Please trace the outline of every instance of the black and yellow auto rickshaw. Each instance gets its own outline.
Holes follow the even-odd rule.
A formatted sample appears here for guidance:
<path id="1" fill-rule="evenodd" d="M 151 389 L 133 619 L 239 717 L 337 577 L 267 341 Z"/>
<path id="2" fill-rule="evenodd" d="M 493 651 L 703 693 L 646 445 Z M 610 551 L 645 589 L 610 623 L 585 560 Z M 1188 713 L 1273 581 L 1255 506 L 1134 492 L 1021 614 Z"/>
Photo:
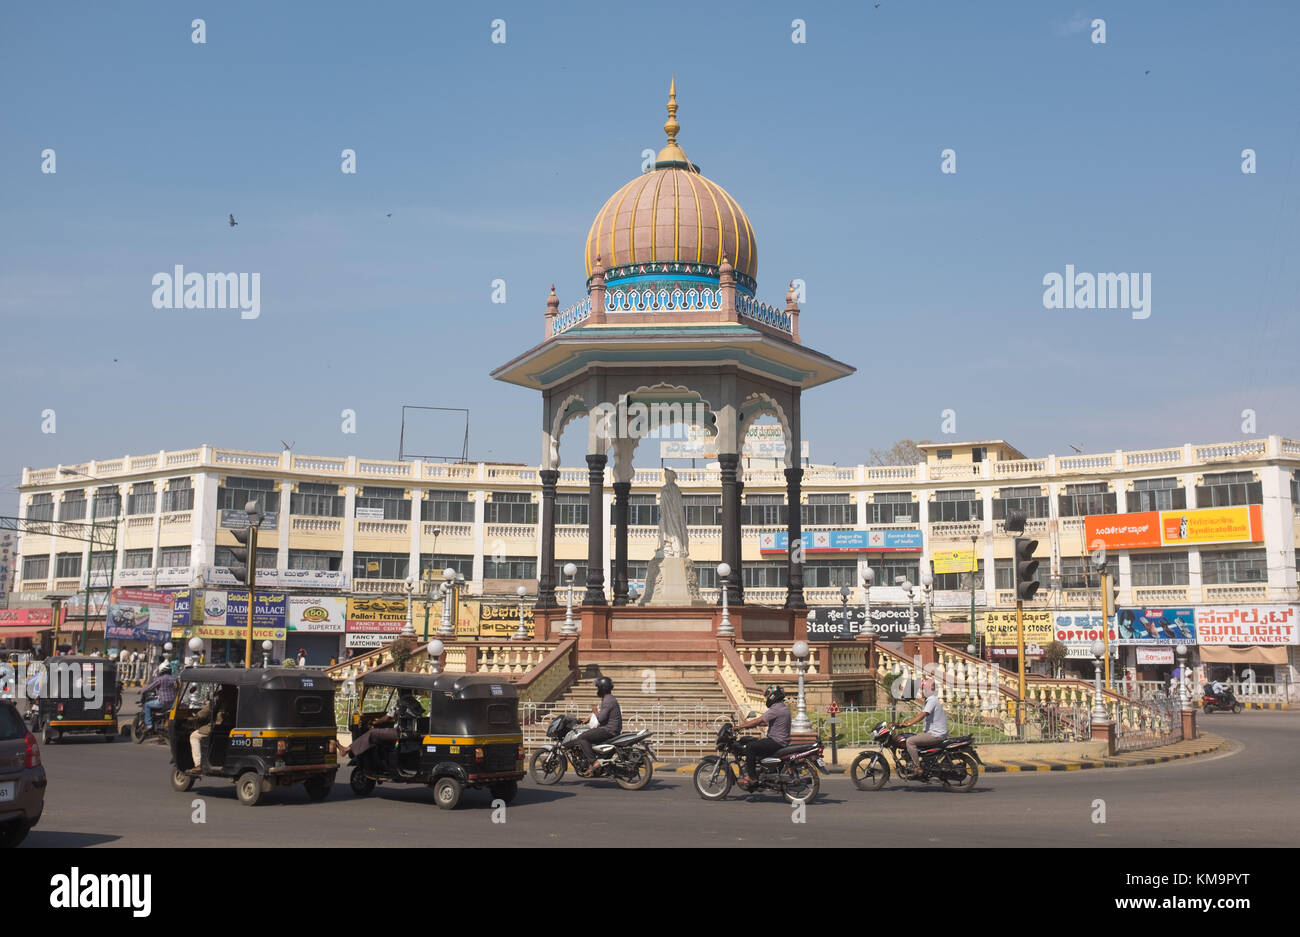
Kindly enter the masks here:
<path id="1" fill-rule="evenodd" d="M 58 656 L 30 665 L 27 692 L 36 694 L 32 725 L 41 727 L 43 743 L 48 744 L 62 740 L 63 736 L 96 735 L 112 741 L 131 731 L 126 725 L 119 729 L 120 691 L 117 675 L 117 662 L 110 658 L 89 656 Z"/>
<path id="2" fill-rule="evenodd" d="M 246 669 L 200 667 L 183 670 L 179 678 L 181 686 L 170 716 L 170 745 L 172 757 L 172 787 L 179 792 L 188 791 L 200 777 L 219 777 L 233 780 L 239 800 L 250 807 L 274 787 L 302 783 L 311 801 L 328 797 L 338 769 L 333 680 L 321 674 L 296 668 L 268 668 Z M 199 737 L 201 763 L 195 771 L 191 734 L 205 724 L 210 730 Z"/>
<path id="3" fill-rule="evenodd" d="M 456 807 L 465 788 L 488 788 L 493 797 L 511 803 L 524 773 L 524 755 L 516 687 L 491 676 L 456 674 L 379 673 L 361 678 L 360 710 L 352 716 L 351 772 L 350 785 L 354 793 L 363 797 L 385 782 L 431 785 L 437 805 L 444 810 Z"/>

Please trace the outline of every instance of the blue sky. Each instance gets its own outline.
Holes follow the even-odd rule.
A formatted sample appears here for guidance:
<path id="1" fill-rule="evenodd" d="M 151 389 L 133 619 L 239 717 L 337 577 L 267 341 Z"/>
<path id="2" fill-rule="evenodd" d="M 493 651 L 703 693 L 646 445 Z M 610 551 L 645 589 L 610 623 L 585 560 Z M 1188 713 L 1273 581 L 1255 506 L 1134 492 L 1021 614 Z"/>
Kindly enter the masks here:
<path id="1" fill-rule="evenodd" d="M 941 410 L 956 410 L 958 438 L 1005 438 L 1032 455 L 1242 439 L 1241 410 L 1256 409 L 1258 434 L 1300 435 L 1297 191 L 1298 6 L 1288 3 L 898 2 L 835 4 L 798 2 L 626 5 L 501 3 L 489 7 L 394 3 L 6 4 L 0 14 L 0 324 L 7 353 L 0 480 L 11 486 L 21 468 L 208 443 L 231 447 L 395 458 L 402 403 L 471 409 L 470 458 L 536 463 L 541 400 L 528 391 L 492 381 L 487 372 L 541 339 L 545 298 L 553 281 L 565 307 L 583 294 L 582 245 L 591 219 L 611 192 L 639 172 L 642 149 L 662 146 L 668 77 L 677 74 L 683 148 L 748 211 L 759 243 L 759 298 L 778 304 L 792 276 L 808 283 L 800 331 L 806 343 L 858 367 L 857 375 L 806 395 L 803 422 L 815 462 L 854 463 L 901 437 L 940 439 Z M 245 321 L 233 310 L 154 310 L 151 277 L 179 263 L 192 271 L 260 271 L 262 315 Z M 1142 271 L 1153 277 L 1151 318 L 1135 321 L 1126 310 L 1044 310 L 1042 277 L 1071 263 L 1081 272 Z M 940 150 L 956 149 L 957 174 L 940 173 Z M 207 44 L 190 42 L 190 19 L 206 19 Z M 339 172 L 344 147 L 357 150 L 358 173 Z M 357 411 L 357 434 L 340 433 L 342 409 Z M 494 17 L 507 20 L 506 44 L 489 42 Z M 1258 173 L 1242 174 L 1240 152 L 1257 150 Z M 790 42 L 792 19 L 806 20 L 807 44 Z M 57 174 L 40 173 L 44 148 L 56 149 Z M 1090 41 L 1092 18 L 1106 19 L 1106 44 Z M 506 280 L 508 303 L 490 302 L 495 278 Z M 43 410 L 55 410 L 57 433 L 41 433 Z"/>

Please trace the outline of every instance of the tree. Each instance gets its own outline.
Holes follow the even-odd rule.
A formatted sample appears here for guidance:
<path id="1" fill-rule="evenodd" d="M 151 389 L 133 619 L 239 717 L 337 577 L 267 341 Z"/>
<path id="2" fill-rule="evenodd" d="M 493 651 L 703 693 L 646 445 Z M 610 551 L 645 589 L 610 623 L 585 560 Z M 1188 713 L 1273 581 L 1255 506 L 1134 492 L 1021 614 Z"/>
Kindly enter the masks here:
<path id="1" fill-rule="evenodd" d="M 1059 676 L 1061 672 L 1061 668 L 1064 661 L 1068 655 L 1068 648 L 1063 642 L 1057 641 L 1053 641 L 1044 647 L 1044 657 L 1052 668 L 1054 675 Z"/>
<path id="2" fill-rule="evenodd" d="M 920 444 L 928 443 L 928 440 L 915 441 L 911 439 L 903 439 L 896 442 L 888 450 L 882 451 L 872 448 L 868 464 L 881 466 L 914 465 L 925 461 L 925 455 L 919 448 Z"/>

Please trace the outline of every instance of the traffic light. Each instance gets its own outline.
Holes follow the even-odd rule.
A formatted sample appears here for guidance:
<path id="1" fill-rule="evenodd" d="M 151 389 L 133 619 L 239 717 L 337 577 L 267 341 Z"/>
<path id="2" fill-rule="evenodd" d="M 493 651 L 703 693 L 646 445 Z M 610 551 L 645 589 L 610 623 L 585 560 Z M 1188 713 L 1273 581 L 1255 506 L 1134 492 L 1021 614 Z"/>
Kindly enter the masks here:
<path id="1" fill-rule="evenodd" d="M 249 500 L 245 506 L 248 523 L 245 528 L 230 531 L 240 546 L 230 548 L 237 562 L 229 567 L 230 571 L 239 582 L 251 588 L 254 584 L 257 550 L 257 528 L 263 518 L 256 500 Z"/>
<path id="2" fill-rule="evenodd" d="M 1015 560 L 1014 558 L 1016 595 L 1018 602 L 1032 599 L 1041 585 L 1035 579 L 1040 563 L 1033 555 L 1039 542 L 1023 535 L 1014 539 Z"/>

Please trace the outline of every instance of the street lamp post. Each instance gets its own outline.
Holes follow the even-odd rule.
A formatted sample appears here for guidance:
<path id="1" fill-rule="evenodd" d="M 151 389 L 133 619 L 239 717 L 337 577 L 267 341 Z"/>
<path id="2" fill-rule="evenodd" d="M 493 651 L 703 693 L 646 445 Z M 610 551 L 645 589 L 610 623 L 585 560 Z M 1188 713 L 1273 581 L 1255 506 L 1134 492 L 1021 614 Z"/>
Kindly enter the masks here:
<path id="1" fill-rule="evenodd" d="M 413 637 L 415 633 L 413 622 L 412 603 L 415 585 L 415 581 L 414 577 L 407 575 L 405 582 L 405 588 L 407 595 L 407 601 L 406 620 L 401 632 L 402 637 Z"/>
<path id="2" fill-rule="evenodd" d="M 804 641 L 797 641 L 792 648 L 792 652 L 796 660 L 796 669 L 798 673 L 798 684 L 797 711 L 792 721 L 791 729 L 796 732 L 810 732 L 812 728 L 806 709 L 804 675 L 808 665 L 807 660 L 810 652 L 809 645 Z"/>
<path id="3" fill-rule="evenodd" d="M 908 597 L 909 612 L 908 627 L 908 633 L 912 635 L 916 631 L 914 615 L 914 585 L 905 577 L 896 577 L 895 583 L 901 587 Z"/>
<path id="4" fill-rule="evenodd" d="M 527 591 L 525 586 L 521 585 L 516 588 L 518 599 L 518 627 L 516 632 L 512 637 L 517 640 L 527 640 L 528 636 L 524 620 L 524 601 Z"/>
<path id="5" fill-rule="evenodd" d="M 451 600 L 456 572 L 454 568 L 448 567 L 443 570 L 444 581 L 441 586 L 442 600 L 442 617 L 440 626 L 437 633 L 438 637 L 454 637 L 455 633 L 452 621 L 452 609 Z"/>
<path id="6" fill-rule="evenodd" d="M 875 576 L 874 571 L 868 566 L 864 571 L 862 575 L 864 598 L 864 633 L 870 635 L 874 635 L 871 619 L 870 610 L 869 591 Z"/>
<path id="7" fill-rule="evenodd" d="M 202 663 L 202 652 L 204 644 L 203 639 L 197 637 L 193 637 L 188 641 L 187 645 L 194 659 L 196 666 Z"/>
<path id="8" fill-rule="evenodd" d="M 1187 690 L 1186 658 L 1188 651 L 1186 645 L 1180 644 L 1175 647 L 1179 662 L 1178 695 L 1179 709 L 1190 709 L 1190 701 Z"/>
<path id="9" fill-rule="evenodd" d="M 1102 658 L 1106 649 L 1100 640 L 1094 640 L 1090 648 L 1094 659 L 1095 676 L 1094 681 L 1094 705 L 1091 718 L 1094 723 L 1107 721 L 1108 715 L 1103 701 L 1101 675 Z"/>
<path id="10" fill-rule="evenodd" d="M 719 564 L 716 569 L 720 588 L 721 608 L 721 618 L 717 634 L 721 636 L 734 636 L 734 628 L 730 621 L 728 603 L 728 579 L 731 573 L 731 567 L 725 562 Z"/>
<path id="11" fill-rule="evenodd" d="M 427 644 L 427 650 L 428 658 L 430 662 L 431 673 L 438 674 L 438 660 L 444 650 L 444 645 L 441 640 L 435 639 Z"/>
<path id="12" fill-rule="evenodd" d="M 968 653 L 973 655 L 976 643 L 975 632 L 975 580 L 978 569 L 978 563 L 976 555 L 976 550 L 978 534 L 971 534 L 972 547 L 970 579 L 970 615 L 969 619 L 970 631 L 970 639 L 968 647 Z"/>
<path id="13" fill-rule="evenodd" d="M 263 515 L 256 500 L 250 499 L 244 506 L 249 529 L 247 568 L 248 599 L 247 604 L 247 625 L 245 655 L 245 668 L 252 668 L 253 615 L 255 604 L 255 593 L 257 560 L 256 556 L 258 532 Z"/>
<path id="14" fill-rule="evenodd" d="M 926 616 L 921 635 L 933 637 L 935 633 L 933 625 L 933 575 L 927 570 L 920 577 L 922 587 L 924 591 L 926 606 Z"/>
<path id="15" fill-rule="evenodd" d="M 269 667 L 269 655 L 273 647 L 271 640 L 265 640 L 262 642 L 263 658 L 262 666 L 264 670 Z"/>
<path id="16" fill-rule="evenodd" d="M 565 635 L 574 635 L 578 630 L 573 618 L 572 607 L 573 579 L 578 569 L 574 563 L 570 562 L 563 567 L 563 572 L 569 581 L 566 596 L 566 614 L 564 623 L 560 632 Z"/>

